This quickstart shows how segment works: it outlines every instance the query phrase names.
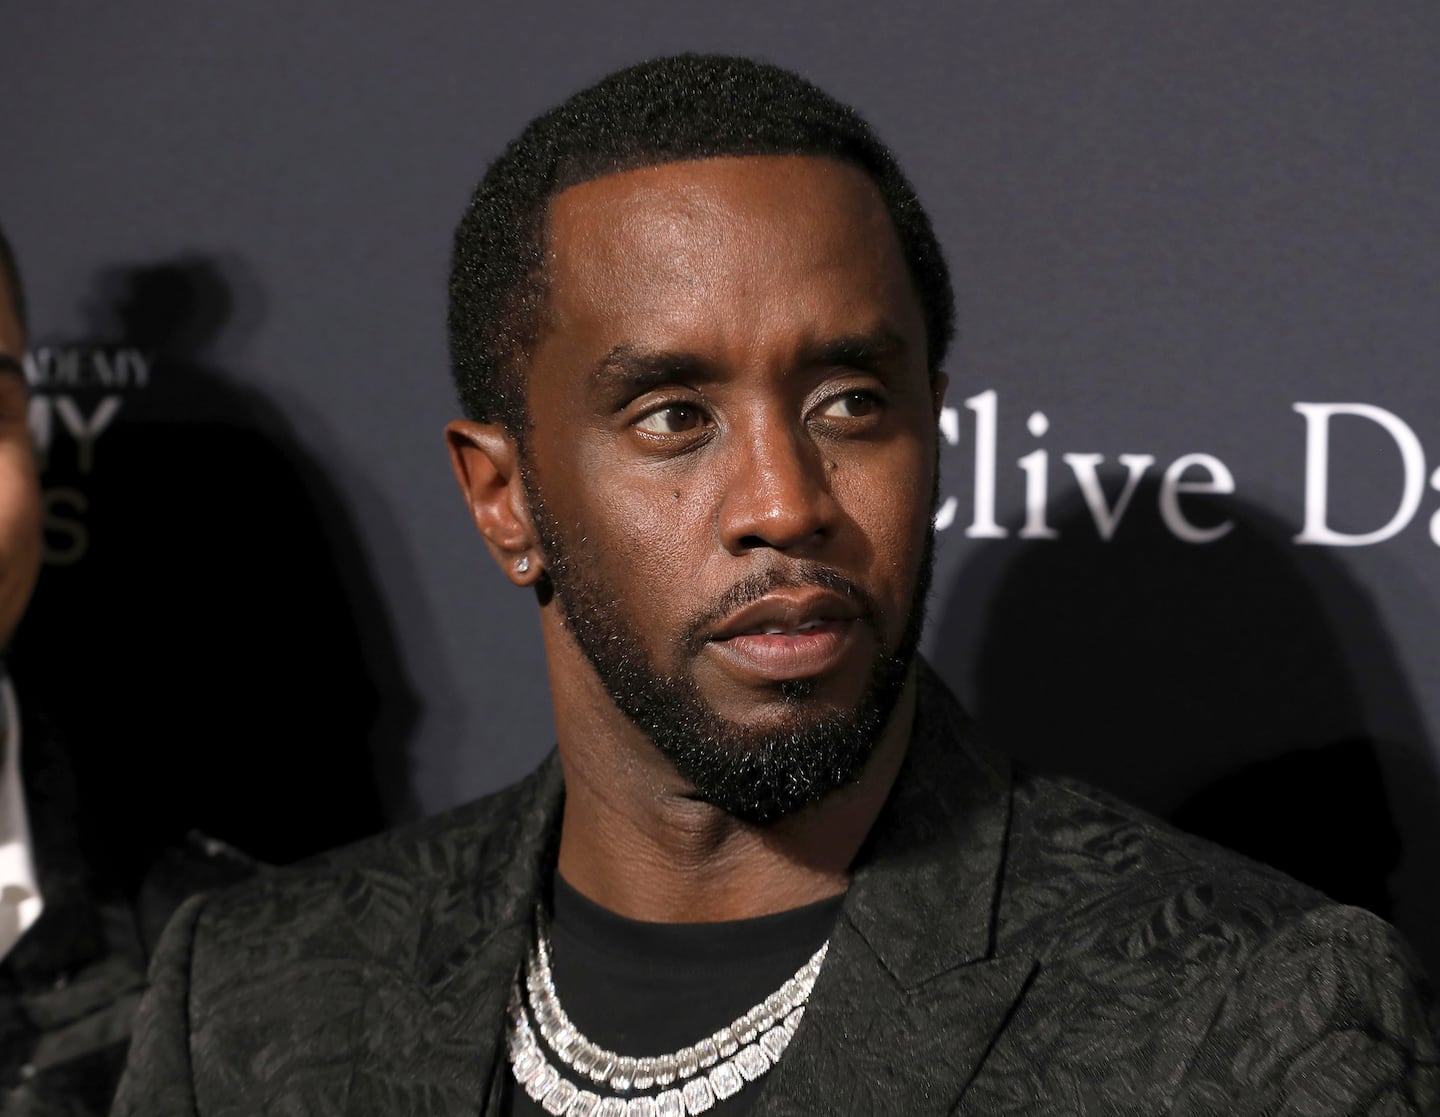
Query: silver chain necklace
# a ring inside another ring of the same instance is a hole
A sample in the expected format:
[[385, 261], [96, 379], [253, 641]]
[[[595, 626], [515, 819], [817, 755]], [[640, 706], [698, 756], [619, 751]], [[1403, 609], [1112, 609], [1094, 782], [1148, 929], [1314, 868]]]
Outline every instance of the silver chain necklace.
[[[590, 1041], [569, 1021], [555, 991], [544, 912], [537, 913], [536, 942], [525, 963], [523, 991], [518, 973], [512, 987], [509, 1005], [508, 1055], [515, 1081], [549, 1113], [574, 1117], [683, 1117], [703, 1113], [763, 1076], [776, 1064], [798, 1026], [828, 949], [828, 940], [777, 992], [704, 1040], [668, 1055], [639, 1057], [619, 1055]], [[530, 1024], [531, 1016], [545, 1043], [582, 1082], [587, 1078], [606, 1092], [598, 1093], [571, 1082], [550, 1060]]]

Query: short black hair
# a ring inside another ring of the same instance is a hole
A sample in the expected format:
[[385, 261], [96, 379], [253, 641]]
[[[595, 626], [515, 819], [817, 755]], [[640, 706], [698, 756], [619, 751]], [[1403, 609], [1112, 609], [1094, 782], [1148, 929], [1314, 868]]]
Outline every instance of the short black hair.
[[12, 307], [23, 333], [28, 335], [27, 309], [23, 286], [12, 247], [6, 237], [3, 228], [0, 228], [0, 272], [10, 293]]
[[450, 279], [449, 336], [453, 372], [464, 412], [472, 420], [500, 423], [523, 444], [526, 419], [524, 365], [540, 326], [545, 297], [544, 242], [550, 200], [568, 187], [611, 174], [668, 163], [726, 156], [795, 155], [828, 157], [857, 167], [873, 180], [890, 215], [923, 308], [931, 373], [939, 368], [954, 332], [954, 300], [948, 270], [928, 216], [892, 155], [859, 114], [794, 73], [750, 59], [689, 54], [647, 61], [614, 73], [532, 121], [487, 170], [456, 230]]

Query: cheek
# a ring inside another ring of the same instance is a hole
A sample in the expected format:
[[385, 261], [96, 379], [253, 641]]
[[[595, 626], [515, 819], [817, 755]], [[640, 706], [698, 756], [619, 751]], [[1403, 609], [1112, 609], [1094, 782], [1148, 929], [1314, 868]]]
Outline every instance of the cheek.
[[686, 571], [694, 572], [709, 556], [706, 541], [710, 538], [709, 517], [704, 508], [706, 500], [689, 485], [650, 479], [643, 482], [623, 482], [610, 486], [604, 495], [598, 527], [604, 534], [604, 552], [615, 556], [651, 587], [677, 586], [689, 593], [689, 581], [676, 575]]
[[40, 535], [40, 495], [33, 455], [27, 446], [9, 444], [0, 446], [0, 549], [7, 553], [38, 551]]
[[584, 538], [583, 550], [589, 561], [603, 568], [604, 581], [627, 596], [627, 608], [637, 614], [684, 615], [699, 595], [690, 576], [708, 557], [705, 541], [710, 538], [705, 502], [692, 483], [664, 475], [664, 471], [632, 473], [582, 461], [577, 463], [577, 483], [566, 488], [578, 498], [567, 502], [568, 519], [560, 508], [554, 508], [572, 539]]
[[917, 441], [886, 446], [881, 453], [862, 462], [838, 462], [832, 481], [834, 494], [867, 546], [871, 571], [879, 589], [897, 603], [908, 604], [930, 523], [933, 488], [933, 451]]
[[39, 571], [42, 551], [40, 499], [33, 458], [26, 444], [7, 443], [0, 446], [0, 640], [7, 638], [23, 612]]

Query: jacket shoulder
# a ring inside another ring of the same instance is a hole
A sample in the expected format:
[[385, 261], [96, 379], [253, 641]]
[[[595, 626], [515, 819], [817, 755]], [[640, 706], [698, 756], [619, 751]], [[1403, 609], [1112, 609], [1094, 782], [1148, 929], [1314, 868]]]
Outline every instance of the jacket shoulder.
[[1336, 905], [1320, 893], [1274, 869], [1175, 828], [1137, 808], [1078, 781], [1033, 775], [1019, 770], [1015, 778], [1009, 880], [1017, 885], [1007, 898], [1013, 918], [1032, 935], [1051, 919], [1072, 929], [1087, 922], [1076, 913], [1103, 920], [1112, 928], [1127, 926], [1140, 938], [1176, 932], [1193, 923], [1223, 923], [1239, 934], [1262, 937], [1310, 911]]
[[559, 768], [553, 756], [529, 779], [485, 799], [224, 891], [193, 898], [175, 917], [161, 942], [118, 1112], [236, 1115], [263, 1112], [349, 1113], [363, 1098], [386, 1097], [389, 1110], [418, 1113], [484, 1094], [485, 1070], [478, 1053], [488, 1049], [503, 1017], [503, 1005], [517, 956], [516, 937], [527, 919], [561, 799]]
[[235, 972], [253, 976], [267, 957], [282, 962], [300, 953], [342, 953], [350, 957], [392, 958], [412, 953], [434, 917], [441, 917], [450, 934], [473, 934], [504, 918], [516, 896], [517, 883], [527, 881], [546, 841], [559, 800], [558, 765], [552, 755], [535, 773], [516, 784], [477, 801], [395, 829], [293, 866], [263, 873], [252, 880], [208, 897], [196, 927], [197, 978]]
[[1286, 1112], [1321, 1070], [1338, 1080], [1371, 1081], [1407, 1100], [1395, 1113], [1433, 1112], [1436, 1084], [1435, 1007], [1427, 981], [1391, 926], [1369, 912], [1340, 904], [1275, 870], [1185, 833], [1080, 782], [1015, 773], [1012, 825], [997, 933], [1000, 950], [1032, 956], [1037, 968], [1009, 1027], [1010, 1040], [994, 1053], [983, 1093], [1022, 1082], [1035, 1099], [1088, 1096], [1105, 1111], [1186, 1113]]

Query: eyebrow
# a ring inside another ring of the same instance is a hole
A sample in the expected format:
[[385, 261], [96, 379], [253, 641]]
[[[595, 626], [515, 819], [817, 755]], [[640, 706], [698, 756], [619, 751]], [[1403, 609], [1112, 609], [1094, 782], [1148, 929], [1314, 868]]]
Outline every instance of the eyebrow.
[[615, 389], [644, 390], [676, 379], [693, 380], [709, 378], [714, 374], [708, 363], [692, 353], [647, 348], [633, 343], [622, 343], [613, 347], [597, 364], [592, 372], [592, 379], [600, 388]]
[[904, 338], [890, 326], [882, 324], [870, 330], [822, 340], [802, 350], [800, 363], [807, 367], [831, 365], [869, 370], [880, 364], [903, 356], [908, 348]]
[[[716, 378], [719, 374], [710, 362], [693, 353], [651, 348], [625, 341], [613, 347], [594, 367], [591, 378], [598, 387], [641, 391], [673, 380], [698, 381]], [[803, 346], [797, 355], [797, 366], [803, 368], [834, 366], [871, 370], [885, 362], [902, 356], [908, 348], [904, 338], [890, 326], [882, 324], [870, 330], [822, 339]]]

